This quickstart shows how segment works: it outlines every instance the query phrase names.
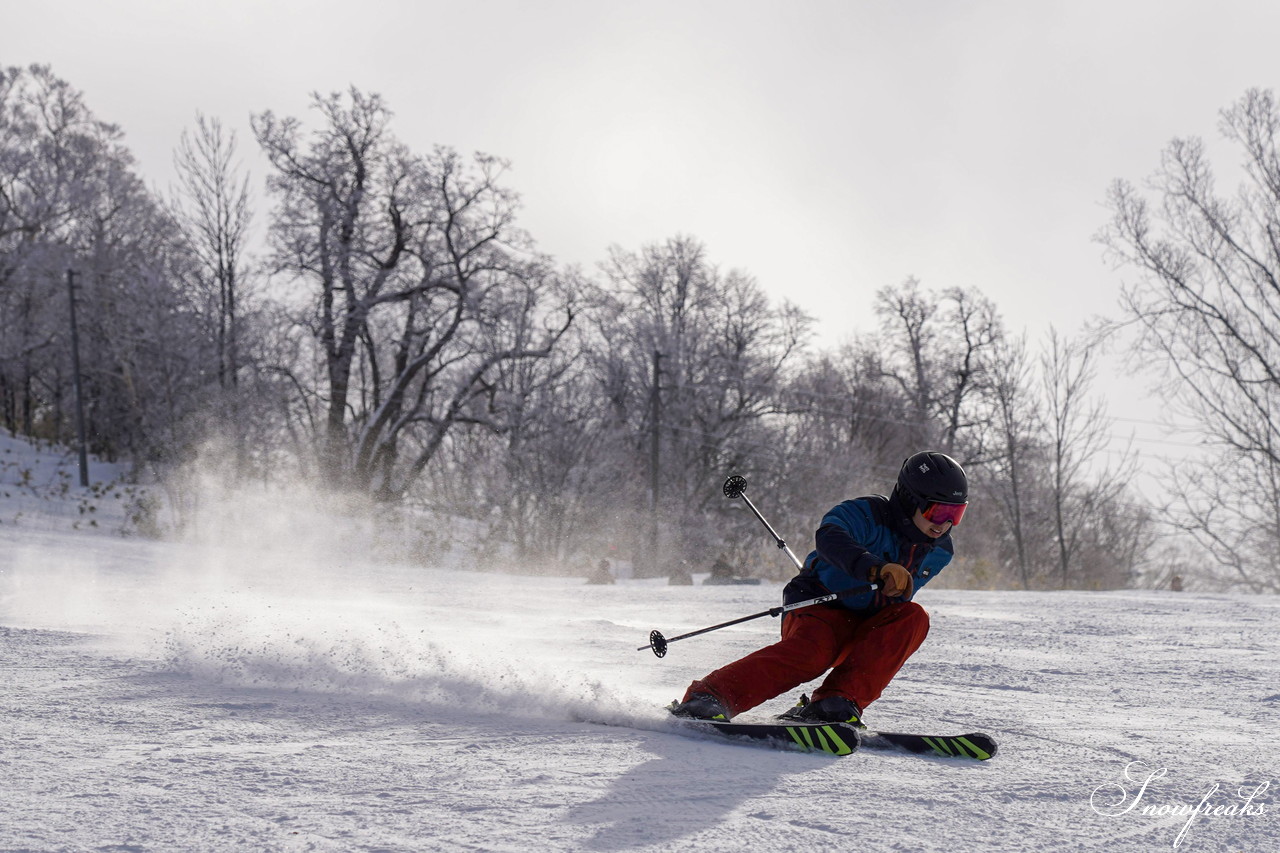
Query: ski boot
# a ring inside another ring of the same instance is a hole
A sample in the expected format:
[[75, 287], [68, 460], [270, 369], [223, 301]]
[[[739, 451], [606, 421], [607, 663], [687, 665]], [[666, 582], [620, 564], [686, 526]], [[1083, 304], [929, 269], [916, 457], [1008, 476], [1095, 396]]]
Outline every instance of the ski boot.
[[711, 720], [728, 721], [731, 715], [722, 702], [710, 694], [704, 693], [694, 693], [685, 702], [674, 702], [667, 708], [673, 716], [704, 720]]
[[854, 702], [842, 696], [834, 695], [812, 702], [807, 695], [802, 694], [796, 706], [780, 715], [780, 719], [802, 722], [841, 722], [851, 724], [860, 729], [867, 728], [861, 719], [862, 711]]

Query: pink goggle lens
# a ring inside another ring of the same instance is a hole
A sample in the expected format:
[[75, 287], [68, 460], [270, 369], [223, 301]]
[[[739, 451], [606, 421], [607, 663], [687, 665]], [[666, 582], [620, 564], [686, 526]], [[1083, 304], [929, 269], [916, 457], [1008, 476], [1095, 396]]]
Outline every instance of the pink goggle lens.
[[964, 503], [957, 504], [932, 502], [922, 510], [922, 515], [929, 521], [935, 524], [943, 524], [949, 522], [954, 526], [960, 523], [968, 504]]

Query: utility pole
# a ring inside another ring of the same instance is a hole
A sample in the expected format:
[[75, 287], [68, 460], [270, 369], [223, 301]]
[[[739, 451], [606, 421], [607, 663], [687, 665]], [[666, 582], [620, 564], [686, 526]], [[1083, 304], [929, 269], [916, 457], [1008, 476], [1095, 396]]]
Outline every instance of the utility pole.
[[660, 440], [661, 406], [660, 383], [662, 354], [656, 348], [653, 353], [651, 401], [650, 483], [650, 561], [656, 575], [659, 565], [659, 529], [658, 510], [660, 487]]
[[80, 487], [88, 489], [89, 483], [87, 452], [83, 405], [83, 394], [80, 361], [78, 331], [76, 313], [74, 280], [75, 270], [67, 269], [67, 280], [69, 297], [71, 340], [73, 368], [73, 379], [75, 398], [75, 411], [78, 447]]

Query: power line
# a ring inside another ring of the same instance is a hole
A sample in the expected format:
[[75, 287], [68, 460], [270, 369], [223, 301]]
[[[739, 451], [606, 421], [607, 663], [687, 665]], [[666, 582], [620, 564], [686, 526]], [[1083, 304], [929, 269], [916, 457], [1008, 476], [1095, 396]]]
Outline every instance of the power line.
[[[738, 390], [745, 387], [766, 391], [772, 396], [784, 399], [789, 396], [798, 396], [815, 400], [832, 400], [885, 411], [896, 411], [893, 403], [859, 396], [852, 393], [838, 393], [822, 392], [743, 379], [726, 381], [721, 383], [703, 381], [682, 383], [673, 387], [677, 388], [708, 389], [723, 391]], [[1194, 432], [1196, 428], [1170, 424], [1166, 422], [1122, 416], [1104, 415], [1103, 420], [1152, 426], [1177, 432]], [[869, 420], [879, 420], [916, 425], [933, 425], [928, 421], [915, 421], [902, 418], [886, 417], [857, 412], [838, 412], [810, 409], [809, 412], [829, 415], [835, 417], [847, 417], [854, 416]], [[1148, 441], [1160, 441], [1163, 439], [1141, 439]]]

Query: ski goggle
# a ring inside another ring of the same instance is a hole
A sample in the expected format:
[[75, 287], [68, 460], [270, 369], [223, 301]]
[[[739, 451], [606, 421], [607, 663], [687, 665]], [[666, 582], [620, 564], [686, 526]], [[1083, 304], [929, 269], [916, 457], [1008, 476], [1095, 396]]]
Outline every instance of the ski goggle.
[[954, 526], [959, 524], [968, 505], [967, 503], [952, 503], [930, 502], [921, 510], [923, 517], [932, 523], [940, 525], [949, 522]]

